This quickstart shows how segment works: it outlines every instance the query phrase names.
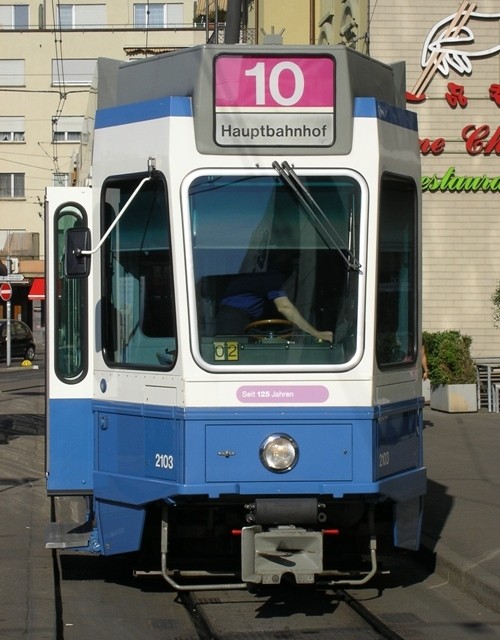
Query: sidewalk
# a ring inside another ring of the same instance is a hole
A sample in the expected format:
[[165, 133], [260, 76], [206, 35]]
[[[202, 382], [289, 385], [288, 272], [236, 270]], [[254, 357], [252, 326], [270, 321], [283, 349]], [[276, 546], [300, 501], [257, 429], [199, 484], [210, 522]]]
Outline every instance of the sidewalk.
[[500, 613], [500, 414], [481, 411], [477, 413], [451, 414], [434, 411], [427, 407], [424, 411], [424, 458], [428, 471], [428, 488], [424, 511], [422, 546], [435, 554], [436, 572], [489, 608]]
[[44, 394], [37, 389], [19, 389], [15, 392], [1, 393], [2, 387], [9, 383], [9, 375], [0, 375], [0, 382], [0, 604], [0, 638], [7, 640], [55, 640], [55, 598], [53, 576], [52, 555], [44, 548], [45, 528], [50, 518], [49, 501], [46, 495], [44, 472], [45, 448], [45, 417]]

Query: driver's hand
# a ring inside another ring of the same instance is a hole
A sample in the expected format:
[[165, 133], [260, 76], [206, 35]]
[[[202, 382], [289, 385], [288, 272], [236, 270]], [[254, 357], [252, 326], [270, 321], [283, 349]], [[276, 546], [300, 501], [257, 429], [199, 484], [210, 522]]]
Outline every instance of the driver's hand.
[[333, 342], [333, 332], [331, 331], [319, 331], [315, 334], [315, 338], [322, 341]]

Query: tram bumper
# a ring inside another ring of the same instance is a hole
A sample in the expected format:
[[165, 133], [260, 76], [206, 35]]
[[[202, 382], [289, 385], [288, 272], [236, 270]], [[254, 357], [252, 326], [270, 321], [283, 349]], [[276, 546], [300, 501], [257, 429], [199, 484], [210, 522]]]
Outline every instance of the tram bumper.
[[242, 578], [245, 583], [272, 584], [279, 584], [284, 574], [293, 575], [297, 584], [313, 584], [316, 576], [323, 571], [323, 542], [321, 532], [310, 531], [292, 526], [279, 526], [264, 532], [260, 524], [242, 528], [241, 552], [242, 556]]

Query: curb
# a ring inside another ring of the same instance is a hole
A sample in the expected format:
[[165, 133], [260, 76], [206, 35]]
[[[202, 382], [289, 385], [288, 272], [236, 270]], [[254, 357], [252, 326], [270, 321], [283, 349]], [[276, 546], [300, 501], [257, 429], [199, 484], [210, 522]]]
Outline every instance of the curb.
[[16, 365], [18, 366], [13, 366], [9, 367], [5, 366], [0, 367], [0, 374], [5, 373], [7, 373], [13, 371], [19, 371], [23, 370], [24, 371], [37, 370], [39, 369], [39, 365], [34, 365], [24, 366]]
[[434, 571], [452, 585], [471, 596], [478, 602], [496, 613], [500, 613], [500, 578], [483, 569], [480, 564], [481, 560], [474, 563], [466, 561], [442, 542], [423, 534], [421, 550], [428, 560], [431, 556], [434, 563]]

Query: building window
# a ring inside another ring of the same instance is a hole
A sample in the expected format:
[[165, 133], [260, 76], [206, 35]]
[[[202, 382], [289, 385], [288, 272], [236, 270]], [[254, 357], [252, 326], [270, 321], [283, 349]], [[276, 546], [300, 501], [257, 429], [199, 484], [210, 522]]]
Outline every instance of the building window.
[[106, 26], [106, 4], [62, 4], [58, 3], [57, 10], [57, 27], [61, 29], [103, 28]]
[[25, 120], [24, 116], [0, 116], [0, 143], [5, 142], [25, 142]]
[[96, 59], [66, 59], [62, 60], [56, 59], [52, 59], [52, 84], [57, 86], [60, 85], [91, 85], [94, 74], [96, 63]]
[[181, 27], [183, 24], [183, 3], [136, 3], [134, 6], [134, 28], [152, 28]]
[[10, 5], [0, 5], [0, 29], [5, 29], [20, 30], [29, 28], [29, 4], [12, 4]]
[[8, 60], [4, 59], [0, 61], [0, 86], [25, 86], [25, 59], [14, 59]]
[[82, 116], [60, 116], [60, 117], [52, 119], [53, 131], [52, 141], [57, 143], [62, 142], [80, 142], [82, 136], [82, 132], [84, 117]]
[[21, 173], [0, 173], [0, 198], [25, 198], [25, 174]]

